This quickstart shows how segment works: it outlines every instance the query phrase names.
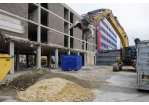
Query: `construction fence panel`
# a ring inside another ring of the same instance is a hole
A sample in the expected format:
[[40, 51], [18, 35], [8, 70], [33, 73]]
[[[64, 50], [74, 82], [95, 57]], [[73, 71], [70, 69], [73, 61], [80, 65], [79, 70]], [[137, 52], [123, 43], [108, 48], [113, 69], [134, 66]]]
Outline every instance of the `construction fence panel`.
[[110, 51], [100, 52], [96, 53], [96, 66], [101, 66], [108, 65], [112, 65], [117, 62], [116, 60], [116, 56], [117, 58], [120, 53], [120, 50], [108, 50]]

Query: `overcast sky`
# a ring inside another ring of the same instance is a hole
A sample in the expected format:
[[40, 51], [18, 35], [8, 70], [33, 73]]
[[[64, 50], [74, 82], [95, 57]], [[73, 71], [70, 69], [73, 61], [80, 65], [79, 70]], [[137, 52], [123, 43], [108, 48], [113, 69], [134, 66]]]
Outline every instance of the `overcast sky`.
[[[114, 15], [117, 16], [118, 20], [123, 28], [124, 28], [125, 32], [126, 32], [129, 39], [129, 45], [134, 45], [134, 39], [132, 37], [136, 38], [140, 38], [140, 40], [149, 40], [149, 3], [129, 3], [131, 4], [125, 3], [65, 3], [80, 15], [84, 14], [90, 11], [102, 8], [106, 8], [111, 9]], [[118, 49], [120, 46], [120, 41], [118, 37], [117, 39], [118, 43], [117, 42]]]

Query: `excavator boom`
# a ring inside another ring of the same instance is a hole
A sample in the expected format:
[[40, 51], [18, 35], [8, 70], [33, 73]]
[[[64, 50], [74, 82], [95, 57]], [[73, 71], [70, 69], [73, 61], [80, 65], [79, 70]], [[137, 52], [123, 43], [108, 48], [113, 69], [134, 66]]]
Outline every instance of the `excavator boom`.
[[[83, 35], [85, 33], [86, 36], [90, 36], [91, 32], [88, 31], [91, 30], [92, 30], [91, 23], [92, 22], [106, 18], [111, 25], [114, 29], [118, 35], [121, 41], [123, 49], [123, 55], [125, 55], [125, 50], [124, 48], [129, 46], [129, 41], [126, 33], [123, 28], [118, 21], [116, 17], [114, 17], [113, 13], [112, 15], [112, 10], [108, 9], [99, 9], [97, 10], [91, 11], [87, 13], [84, 17], [84, 18], [79, 21], [76, 21], [71, 27], [71, 28], [74, 27], [76, 28], [77, 27], [83, 31]], [[95, 16], [92, 14], [97, 14], [95, 13], [99, 13]], [[87, 37], [89, 38], [91, 37]]]

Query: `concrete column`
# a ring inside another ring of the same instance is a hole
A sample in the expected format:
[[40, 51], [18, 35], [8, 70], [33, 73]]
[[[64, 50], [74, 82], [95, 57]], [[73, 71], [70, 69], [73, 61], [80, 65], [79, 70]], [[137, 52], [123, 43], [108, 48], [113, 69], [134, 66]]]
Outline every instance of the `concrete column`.
[[86, 50], [86, 41], [84, 44], [84, 50]]
[[68, 20], [70, 23], [70, 10], [68, 10]]
[[10, 73], [14, 73], [14, 42], [11, 42], [10, 40], [9, 45], [9, 49], [8, 47], [9, 53], [9, 55], [13, 56], [12, 61], [12, 66], [10, 70]]
[[37, 68], [41, 68], [41, 46], [37, 46], [36, 61], [36, 66]]
[[19, 63], [20, 65], [19, 57], [20, 59], [19, 54], [19, 49], [17, 47], [16, 58], [16, 70], [19, 70]]
[[40, 24], [37, 28], [37, 42], [41, 42], [41, 27]]
[[78, 55], [81, 55], [79, 54], [81, 53], [77, 52]]
[[[37, 42], [41, 42], [41, 27], [42, 26], [38, 25], [37, 30]], [[42, 8], [38, 7], [38, 22], [40, 25], [41, 21], [41, 9]], [[40, 3], [39, 4], [40, 6]]]
[[70, 50], [68, 50], [67, 55], [70, 55]]
[[51, 50], [48, 54], [48, 65], [51, 64]]
[[70, 36], [68, 36], [68, 48], [70, 48]]
[[[41, 8], [39, 5], [38, 10], [38, 23], [41, 23]], [[40, 3], [38, 4], [40, 5]]]
[[86, 53], [84, 53], [84, 65], [85, 67], [87, 63], [86, 62]]
[[28, 67], [29, 64], [28, 59], [28, 53], [26, 56], [26, 66]]
[[69, 33], [68, 40], [68, 48], [70, 48], [70, 29], [69, 31], [70, 25], [70, 10], [68, 10], [68, 22], [69, 20], [68, 29], [68, 35]]
[[58, 49], [55, 49], [55, 69], [59, 68], [58, 67]]

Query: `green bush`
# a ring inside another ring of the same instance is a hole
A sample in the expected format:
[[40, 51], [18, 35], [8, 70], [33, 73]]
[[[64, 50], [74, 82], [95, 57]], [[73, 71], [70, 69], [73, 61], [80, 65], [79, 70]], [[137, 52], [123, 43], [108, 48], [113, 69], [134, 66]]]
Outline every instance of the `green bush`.
[[105, 66], [110, 66], [110, 63], [106, 63]]

